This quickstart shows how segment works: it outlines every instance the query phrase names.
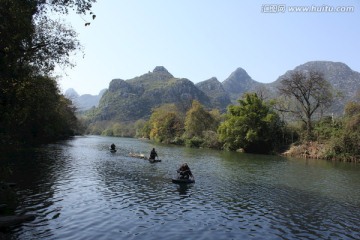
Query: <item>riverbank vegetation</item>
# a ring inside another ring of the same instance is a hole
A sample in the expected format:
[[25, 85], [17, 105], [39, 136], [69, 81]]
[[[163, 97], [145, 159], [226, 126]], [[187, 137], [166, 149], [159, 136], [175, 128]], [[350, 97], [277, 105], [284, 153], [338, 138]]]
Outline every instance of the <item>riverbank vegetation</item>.
[[87, 134], [97, 134], [113, 136], [146, 138], [158, 142], [196, 147], [223, 149], [250, 153], [277, 154], [283, 154], [289, 156], [358, 162], [360, 158], [360, 95], [352, 101], [347, 104], [344, 110], [344, 116], [338, 117], [323, 115], [323, 110], [330, 105], [336, 94], [320, 73], [312, 72], [307, 74], [295, 72], [289, 77], [283, 80], [279, 88], [279, 98], [265, 100], [260, 93], [246, 93], [238, 100], [238, 104], [229, 106], [226, 113], [221, 114], [218, 110], [207, 109], [195, 100], [185, 113], [174, 104], [167, 104], [154, 109], [148, 120], [139, 120], [134, 123], [104, 122], [91, 123], [87, 130]]
[[77, 134], [78, 124], [75, 114], [75, 109], [70, 101], [61, 94], [56, 81], [52, 74], [56, 66], [63, 67], [72, 66], [69, 56], [82, 48], [76, 37], [76, 32], [60, 20], [55, 20], [49, 16], [53, 14], [66, 14], [69, 9], [75, 9], [79, 13], [85, 14], [89, 11], [94, 0], [80, 1], [69, 0], [51, 1], [42, 1], [32, 0], [28, 1], [18, 0], [0, 0], [0, 14], [1, 18], [0, 31], [0, 145], [5, 146], [32, 145], [51, 141]]
[[[169, 125], [169, 121], [163, 118], [159, 121], [147, 122], [138, 126], [144, 126], [137, 131], [137, 137], [145, 137], [159, 142], [163, 142], [184, 145], [191, 147], [202, 147], [233, 150], [251, 153], [274, 153], [297, 157], [310, 158], [315, 158], [353, 162], [359, 162], [360, 158], [360, 102], [349, 102], [346, 106], [344, 116], [336, 118], [329, 116], [324, 116], [317, 120], [312, 122], [312, 129], [309, 136], [307, 125], [301, 121], [294, 121], [288, 122], [281, 120], [280, 113], [277, 113], [273, 105], [269, 102], [260, 102], [256, 94], [246, 94], [242, 100], [239, 100], [240, 105], [229, 106], [228, 113], [221, 115], [217, 112], [214, 123], [216, 127], [214, 131], [214, 125], [207, 124], [208, 128], [202, 128], [202, 134], [189, 134], [190, 130], [185, 127], [185, 122], [178, 121], [176, 125]], [[250, 110], [256, 106], [265, 108], [260, 111]], [[162, 137], [149, 133], [154, 131]], [[260, 104], [254, 106], [252, 100]], [[194, 124], [195, 128], [202, 125]], [[156, 131], [156, 129], [162, 129], [162, 131]]]
[[350, 162], [359, 162], [360, 160], [360, 117], [360, 103], [350, 102], [346, 105], [345, 114], [343, 117], [335, 119], [331, 117], [325, 117], [314, 124], [314, 133], [312, 136], [313, 141], [301, 141], [291, 145], [291, 146], [283, 155], [307, 158], [317, 158], [331, 160], [336, 160]]
[[158, 142], [189, 146], [190, 147], [200, 147], [220, 149], [237, 150], [254, 153], [270, 153], [281, 148], [287, 141], [290, 135], [284, 123], [273, 109], [271, 103], [261, 100], [256, 93], [244, 94], [244, 98], [239, 100], [239, 106], [235, 105], [229, 106], [227, 114], [222, 114], [217, 110], [206, 110], [198, 101], [194, 100], [190, 108], [184, 113], [178, 109], [176, 105], [172, 104], [167, 104], [153, 110], [153, 112], [148, 121], [137, 121], [134, 125], [127, 125], [134, 130], [130, 131], [118, 131], [117, 126], [122, 124], [98, 122], [89, 126], [88, 130], [90, 134], [99, 133], [109, 136], [123, 136], [124, 132], [133, 133], [132, 137], [146, 138]]

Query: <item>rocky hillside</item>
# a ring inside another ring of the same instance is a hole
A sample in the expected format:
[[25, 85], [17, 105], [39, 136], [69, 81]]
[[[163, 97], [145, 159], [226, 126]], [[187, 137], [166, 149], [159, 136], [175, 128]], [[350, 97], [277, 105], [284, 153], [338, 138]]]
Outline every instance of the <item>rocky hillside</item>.
[[138, 77], [129, 80], [115, 79], [110, 82], [109, 88], [103, 96], [100, 102], [95, 120], [117, 120], [125, 122], [148, 118], [151, 114], [151, 110], [164, 104], [175, 103], [179, 108], [179, 109], [184, 111], [191, 106], [192, 100], [196, 99], [202, 104], [207, 107], [211, 107], [211, 102], [208, 96], [200, 90], [189, 80], [176, 78], [172, 75], [163, 67], [156, 67], [153, 71]]
[[97, 107], [102, 96], [106, 90], [106, 89], [101, 90], [98, 95], [94, 95], [86, 94], [80, 95], [72, 88], [70, 88], [66, 90], [65, 95], [68, 99], [72, 100], [72, 101], [76, 107], [79, 111], [84, 111], [89, 109], [93, 107]]
[[246, 92], [255, 92], [253, 91], [257, 90], [255, 89], [265, 84], [256, 81], [251, 78], [244, 69], [240, 68], [237, 68], [229, 77], [222, 82], [223, 87], [229, 95], [229, 96], [231, 100], [235, 105], [238, 99], [242, 97], [242, 95]]
[[213, 78], [206, 80], [196, 84], [196, 88], [197, 87], [202, 91], [209, 97], [212, 107], [215, 108], [225, 111], [227, 106], [232, 103], [231, 102], [229, 95], [225, 90], [223, 86], [218, 80], [217, 78], [213, 77]]
[[[277, 97], [277, 88], [282, 78], [289, 75], [293, 71], [305, 71], [316, 70], [324, 73], [325, 78], [329, 81], [336, 90], [342, 92], [343, 98], [337, 99], [333, 106], [327, 110], [328, 114], [334, 113], [338, 115], [342, 114], [345, 104], [354, 97], [357, 91], [360, 91], [360, 73], [352, 70], [343, 63], [323, 61], [314, 61], [306, 63], [286, 72], [275, 81], [271, 83], [264, 84], [256, 81], [251, 78], [244, 69], [240, 68], [236, 69], [230, 76], [221, 83], [215, 77], [195, 84], [189, 80], [184, 78], [176, 78], [163, 67], [156, 67], [153, 71], [128, 80], [116, 79], [112, 80], [109, 85], [109, 89], [104, 93], [96, 110], [94, 121], [103, 120], [117, 120], [125, 122], [141, 119], [147, 119], [151, 114], [152, 109], [168, 103], [173, 103], [177, 105], [181, 111], [186, 111], [194, 99], [198, 100], [201, 104], [210, 109], [217, 108], [224, 112], [229, 104], [237, 104], [237, 99], [241, 98], [245, 92], [260, 92], [268, 99]], [[95, 104], [91, 103], [89, 105], [93, 106]]]

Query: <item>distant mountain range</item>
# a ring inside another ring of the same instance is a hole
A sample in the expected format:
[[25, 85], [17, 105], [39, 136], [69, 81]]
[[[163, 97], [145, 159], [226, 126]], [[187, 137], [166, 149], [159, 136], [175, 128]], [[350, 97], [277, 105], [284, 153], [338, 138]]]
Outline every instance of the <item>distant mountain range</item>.
[[161, 66], [156, 67], [153, 71], [128, 80], [115, 79], [110, 82], [108, 90], [102, 90], [98, 96], [86, 95], [78, 96], [74, 90], [67, 90], [66, 96], [71, 96], [80, 109], [88, 109], [93, 106], [97, 106], [97, 114], [94, 121], [101, 120], [117, 120], [126, 122], [141, 119], [147, 119], [151, 114], [152, 109], [167, 103], [173, 103], [177, 105], [179, 109], [185, 111], [191, 104], [192, 100], [196, 99], [207, 108], [217, 108], [224, 112], [229, 104], [236, 104], [236, 101], [246, 92], [266, 91], [270, 98], [276, 97], [277, 91], [277, 87], [280, 83], [281, 79], [289, 75], [294, 71], [306, 71], [315, 70], [324, 73], [324, 76], [336, 90], [342, 92], [343, 98], [337, 100], [334, 104], [328, 111], [329, 113], [342, 114], [345, 103], [353, 98], [360, 89], [360, 73], [352, 70], [345, 64], [340, 62], [320, 61], [312, 61], [301, 65], [292, 70], [289, 70], [272, 83], [261, 83], [254, 80], [250, 77], [244, 69], [240, 68], [236, 69], [228, 78], [221, 82], [215, 77], [195, 84], [186, 78], [176, 78]]
[[72, 88], [68, 88], [70, 89], [67, 89], [64, 95], [69, 99], [72, 100], [72, 101], [78, 110], [79, 111], [85, 111], [93, 107], [97, 107], [100, 100], [102, 96], [106, 91], [108, 89], [104, 89], [100, 91], [98, 95], [94, 95], [86, 94], [80, 95]]

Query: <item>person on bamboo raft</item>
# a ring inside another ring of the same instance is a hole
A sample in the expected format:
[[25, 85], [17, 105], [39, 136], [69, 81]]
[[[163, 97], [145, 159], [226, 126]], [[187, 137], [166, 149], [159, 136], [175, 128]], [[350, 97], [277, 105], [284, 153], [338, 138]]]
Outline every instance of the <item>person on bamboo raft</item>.
[[155, 160], [156, 157], [158, 157], [157, 153], [155, 149], [156, 148], [153, 148], [150, 153], [149, 161], [150, 160]]
[[116, 148], [115, 144], [113, 142], [110, 147], [111, 150], [115, 150]]
[[179, 174], [179, 178], [182, 179], [190, 179], [188, 178], [193, 177], [192, 173], [188, 165], [186, 164], [188, 163], [185, 163], [180, 166], [180, 167], [177, 171]]

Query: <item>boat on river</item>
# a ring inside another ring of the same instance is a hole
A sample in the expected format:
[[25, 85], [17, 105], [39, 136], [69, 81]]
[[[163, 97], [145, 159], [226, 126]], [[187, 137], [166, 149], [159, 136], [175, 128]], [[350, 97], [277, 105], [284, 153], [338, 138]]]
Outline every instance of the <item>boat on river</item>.
[[193, 178], [184, 179], [178, 178], [173, 178], [172, 181], [172, 183], [181, 184], [188, 184], [195, 183], [195, 179]]
[[148, 159], [150, 163], [162, 162], [161, 161], [163, 160], [159, 159]]
[[172, 179], [172, 183], [181, 184], [188, 184], [195, 183], [195, 179], [193, 175], [186, 177], [182, 177], [184, 176], [179, 173], [181, 172], [178, 172], [177, 176], [173, 178]]
[[115, 149], [110, 149], [110, 152], [113, 153], [117, 152], [117, 150]]
[[175, 183], [180, 184], [184, 184], [195, 183], [195, 179], [187, 163], [185, 163], [180, 166], [181, 167], [177, 170], [177, 174], [176, 178], [172, 178], [172, 182]]

